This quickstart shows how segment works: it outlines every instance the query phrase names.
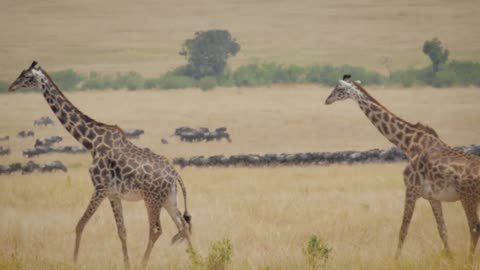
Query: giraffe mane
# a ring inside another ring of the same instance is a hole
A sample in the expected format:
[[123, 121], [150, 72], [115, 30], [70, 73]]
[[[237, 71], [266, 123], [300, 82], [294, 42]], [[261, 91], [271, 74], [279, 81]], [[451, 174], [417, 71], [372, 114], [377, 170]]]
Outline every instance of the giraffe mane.
[[382, 108], [382, 109], [396, 117], [399, 120], [410, 126], [415, 126], [415, 125], [399, 117], [395, 114], [392, 112], [382, 104], [379, 102], [364, 89], [360, 84], [355, 81], [351, 81], [352, 84], [361, 92], [365, 95], [369, 97], [374, 103]]
[[421, 123], [419, 122], [415, 124], [413, 124], [399, 117], [393, 113], [379, 102], [364, 89], [360, 84], [355, 81], [351, 81], [351, 83], [353, 83], [357, 89], [367, 96], [374, 102], [384, 110], [393, 115], [398, 119], [406, 124], [411, 126], [416, 129], [419, 129], [430, 135], [434, 136], [435, 138], [439, 138], [439, 136], [435, 130], [429, 126]]
[[[121, 133], [124, 138], [125, 136], [124, 130], [119, 127], [120, 126], [107, 124], [97, 121], [85, 114], [80, 110], [72, 103], [70, 101], [71, 106], [76, 110], [84, 117], [88, 120], [94, 122], [99, 125], [102, 126], [109, 128], [112, 128], [117, 130]], [[49, 79], [49, 80], [60, 94], [65, 100], [69, 101], [68, 99], [59, 88], [54, 81], [47, 72], [40, 67], [37, 68]]]
[[421, 129], [426, 132], [426, 133], [431, 135], [437, 138], [439, 138], [439, 136], [437, 132], [434, 129], [427, 125], [423, 124], [419, 122], [414, 125], [417, 128]]

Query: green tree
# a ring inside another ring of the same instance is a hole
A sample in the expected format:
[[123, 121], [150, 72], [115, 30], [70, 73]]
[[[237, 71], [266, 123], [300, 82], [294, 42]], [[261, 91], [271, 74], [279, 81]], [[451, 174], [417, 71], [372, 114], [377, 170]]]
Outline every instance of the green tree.
[[425, 41], [425, 42], [423, 46], [423, 52], [427, 55], [428, 55], [432, 62], [432, 66], [433, 72], [434, 74], [438, 72], [440, 68], [440, 66], [444, 64], [447, 60], [449, 55], [449, 50], [443, 47], [440, 40], [436, 38], [431, 39], [433, 40]]
[[240, 46], [227, 30], [209, 30], [207, 31], [200, 31], [195, 33], [195, 37], [184, 42], [180, 55], [185, 56], [188, 61], [188, 65], [184, 71], [187, 75], [192, 76], [197, 79], [207, 76], [216, 76], [222, 74], [227, 64], [227, 59], [231, 56], [235, 56], [240, 49]]

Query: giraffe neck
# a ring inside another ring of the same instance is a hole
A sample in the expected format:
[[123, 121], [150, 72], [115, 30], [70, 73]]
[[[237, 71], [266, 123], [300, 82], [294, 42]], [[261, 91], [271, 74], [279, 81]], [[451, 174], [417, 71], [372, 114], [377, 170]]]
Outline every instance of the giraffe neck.
[[122, 130], [116, 126], [104, 124], [96, 121], [83, 113], [70, 102], [64, 95], [45, 71], [39, 68], [36, 73], [36, 77], [46, 100], [50, 107], [61, 123], [70, 134], [94, 155], [107, 151], [112, 148], [115, 144], [124, 140], [124, 135]]
[[360, 93], [356, 99], [361, 109], [372, 123], [379, 131], [386, 138], [404, 152], [409, 159], [413, 159], [414, 157], [432, 147], [444, 145], [434, 130], [419, 123], [415, 124], [412, 124], [398, 117], [387, 109], [362, 88], [357, 84], [355, 84]]

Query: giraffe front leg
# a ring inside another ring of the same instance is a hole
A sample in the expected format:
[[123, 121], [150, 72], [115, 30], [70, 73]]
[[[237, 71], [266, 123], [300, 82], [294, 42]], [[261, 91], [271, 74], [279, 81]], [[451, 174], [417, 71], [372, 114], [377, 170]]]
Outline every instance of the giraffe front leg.
[[74, 263], [76, 263], [77, 262], [80, 243], [82, 234], [85, 226], [89, 220], [96, 211], [103, 200], [104, 200], [105, 196], [105, 192], [102, 190], [96, 190], [92, 196], [88, 206], [83, 215], [78, 222], [76, 228], [76, 236], [74, 252]]
[[130, 265], [127, 246], [127, 239], [126, 229], [124, 223], [122, 206], [121, 202], [119, 198], [110, 198], [110, 201], [111, 205], [114, 215], [117, 227], [119, 237], [121, 241], [124, 260], [124, 263], [125, 269], [129, 270], [130, 269]]
[[441, 202], [437, 200], [429, 200], [435, 219], [436, 219], [437, 227], [439, 234], [444, 245], [445, 253], [450, 254], [451, 253], [448, 242], [447, 229], [443, 214]]
[[145, 201], [145, 205], [146, 205], [149, 222], [149, 238], [146, 250], [143, 257], [140, 269], [145, 269], [147, 265], [151, 252], [155, 243], [162, 233], [160, 221], [160, 213], [161, 207], [156, 204], [155, 200], [151, 200], [147, 198]]
[[416, 202], [418, 198], [416, 192], [412, 189], [407, 188], [405, 199], [403, 218], [399, 234], [399, 240], [396, 255], [395, 257], [398, 258], [400, 255], [402, 247], [403, 247], [404, 241], [408, 233], [408, 229], [412, 218]]

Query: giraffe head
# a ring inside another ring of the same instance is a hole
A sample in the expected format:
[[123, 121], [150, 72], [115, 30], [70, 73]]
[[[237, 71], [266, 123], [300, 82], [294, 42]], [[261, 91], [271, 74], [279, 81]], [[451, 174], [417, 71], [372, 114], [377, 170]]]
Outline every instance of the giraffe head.
[[36, 75], [38, 72], [39, 67], [36, 67], [37, 63], [36, 61], [33, 61], [29, 68], [22, 71], [15, 81], [11, 84], [8, 90], [9, 91], [11, 92], [16, 90], [17, 89], [22, 88], [33, 87], [37, 87], [38, 85], [38, 81], [36, 77]]
[[362, 93], [351, 80], [351, 75], [346, 74], [341, 81], [340, 79], [338, 83], [335, 87], [332, 92], [328, 97], [325, 102], [327, 106], [328, 105], [334, 103], [334, 102], [350, 98], [357, 100], [362, 94]]

